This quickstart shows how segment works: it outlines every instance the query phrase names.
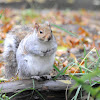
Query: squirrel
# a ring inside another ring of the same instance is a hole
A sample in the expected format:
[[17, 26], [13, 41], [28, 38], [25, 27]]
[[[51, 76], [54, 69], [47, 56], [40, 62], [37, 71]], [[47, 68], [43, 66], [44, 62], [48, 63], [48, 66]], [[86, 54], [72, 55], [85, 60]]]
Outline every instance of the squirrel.
[[19, 78], [24, 79], [31, 78], [33, 76], [37, 76], [48, 75], [52, 69], [53, 67], [55, 57], [55, 53], [57, 48], [57, 45], [56, 40], [53, 34], [51, 28], [51, 24], [50, 26], [49, 22], [44, 22], [46, 23], [42, 24], [35, 23], [33, 28], [32, 25], [26, 25], [20, 26], [22, 25], [16, 26], [7, 34], [4, 44], [4, 51], [3, 55], [5, 63], [5, 75], [8, 79], [17, 75], [18, 75]]

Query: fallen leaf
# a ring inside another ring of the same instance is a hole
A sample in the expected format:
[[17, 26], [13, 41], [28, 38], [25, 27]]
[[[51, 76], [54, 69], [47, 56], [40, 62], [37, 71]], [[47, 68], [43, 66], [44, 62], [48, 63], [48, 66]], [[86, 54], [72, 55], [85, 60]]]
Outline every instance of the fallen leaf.
[[59, 81], [66, 84], [71, 84], [71, 81], [69, 80], [57, 80]]
[[11, 31], [12, 25], [11, 23], [7, 23], [1, 28], [3, 33], [7, 33], [10, 29]]
[[0, 46], [0, 53], [2, 53], [4, 51], [2, 46], [1, 48]]
[[66, 67], [68, 64], [68, 60], [67, 60], [63, 63], [63, 67]]
[[78, 32], [79, 30], [79, 35], [82, 35], [86, 37], [91, 35], [86, 31], [86, 30], [81, 27], [79, 27]]
[[70, 53], [70, 57], [72, 57], [75, 61], [75, 63], [78, 63], [76, 56], [72, 53]]

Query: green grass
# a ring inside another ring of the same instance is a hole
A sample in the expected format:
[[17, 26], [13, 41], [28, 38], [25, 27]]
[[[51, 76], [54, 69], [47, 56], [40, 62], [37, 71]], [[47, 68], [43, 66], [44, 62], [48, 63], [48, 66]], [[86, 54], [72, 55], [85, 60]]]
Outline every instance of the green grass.
[[[100, 70], [97, 69], [95, 70], [91, 73], [89, 73], [85, 75], [80, 77], [81, 78], [74, 76], [70, 75], [72, 79], [73, 79], [77, 82], [76, 83], [74, 88], [79, 85], [81, 85], [82, 88], [87, 92], [92, 95], [93, 98], [99, 99], [100, 97], [100, 87], [94, 87], [96, 88], [91, 87], [97, 83], [98, 82], [94, 82], [93, 84], [87, 84], [86, 81], [92, 81], [91, 79], [94, 77], [99, 76], [100, 78]], [[79, 89], [78, 87], [78, 90], [77, 89], [78, 93], [74, 96], [78, 96], [76, 95], [80, 92], [78, 91]], [[97, 81], [100, 82], [100, 80]], [[78, 99], [73, 99], [76, 100]], [[91, 83], [92, 82], [90, 82], [90, 83]], [[89, 96], [90, 96], [90, 95], [89, 94]], [[89, 98], [89, 97], [88, 96], [88, 98]], [[94, 83], [95, 83], [95, 84], [94, 84]]]
[[[56, 80], [59, 76], [63, 74], [64, 76], [64, 73], [70, 65], [71, 65], [75, 64], [73, 62], [71, 63], [66, 66], [60, 71], [59, 72], [53, 79], [54, 80]], [[54, 66], [54, 68], [55, 68], [55, 67]]]

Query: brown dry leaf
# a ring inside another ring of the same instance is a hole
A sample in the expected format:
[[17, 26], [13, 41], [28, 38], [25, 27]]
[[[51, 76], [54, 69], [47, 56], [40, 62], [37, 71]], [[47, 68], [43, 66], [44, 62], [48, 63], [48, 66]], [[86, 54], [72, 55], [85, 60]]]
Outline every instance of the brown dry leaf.
[[78, 64], [84, 65], [84, 60], [81, 64], [81, 62]]
[[11, 23], [7, 23], [1, 28], [3, 33], [7, 33], [10, 29], [11, 31], [11, 29], [13, 25]]
[[0, 68], [5, 64], [2, 62], [0, 62]]
[[57, 66], [59, 65], [59, 62], [58, 61], [54, 61], [54, 65]]
[[75, 63], [78, 63], [76, 56], [72, 53], [70, 53], [70, 57], [72, 57], [75, 61]]
[[67, 60], [63, 63], [63, 67], [66, 67], [68, 64], [68, 60]]
[[17, 77], [19, 76], [14, 76], [16, 77], [13, 77], [8, 80], [7, 79], [2, 82], [0, 82], [0, 84], [3, 83], [12, 82], [13, 81], [22, 80]]
[[66, 40], [67, 44], [71, 47], [76, 47], [74, 46], [79, 45], [80, 40], [74, 37], [68, 36], [67, 35]]
[[100, 35], [93, 35], [93, 40], [95, 40], [99, 39], [100, 41]]
[[4, 10], [2, 8], [0, 11], [0, 14], [2, 14]]
[[80, 72], [79, 68], [75, 67], [71, 67], [70, 71], [71, 69], [71, 73], [80, 73]]
[[59, 36], [59, 38], [57, 38], [56, 37], [57, 43], [59, 46], [70, 47], [68, 44], [64, 43], [63, 38], [62, 36]]
[[79, 27], [78, 32], [79, 30], [79, 35], [86, 36], [90, 36], [90, 34], [85, 30], [81, 27]]
[[[65, 74], [74, 73], [80, 73], [80, 69], [79, 68], [75, 66], [73, 67], [69, 66]], [[82, 69], [82, 73], [85, 73], [84, 69], [83, 71]]]
[[82, 22], [81, 21], [81, 17], [80, 16], [75, 14], [74, 17], [75, 21], [78, 23]]
[[98, 43], [98, 48], [100, 51], [100, 43]]
[[0, 52], [1, 54], [4, 50], [4, 48], [2, 47], [0, 47]]

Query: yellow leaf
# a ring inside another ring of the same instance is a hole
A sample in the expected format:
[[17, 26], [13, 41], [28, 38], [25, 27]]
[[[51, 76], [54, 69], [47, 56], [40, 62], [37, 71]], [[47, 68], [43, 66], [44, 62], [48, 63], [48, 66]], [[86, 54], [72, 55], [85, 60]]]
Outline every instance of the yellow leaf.
[[76, 56], [72, 53], [71, 52], [70, 57], [74, 58], [76, 64], [78, 62]]
[[69, 80], [58, 80], [61, 82], [67, 84], [71, 84], [71, 81]]

